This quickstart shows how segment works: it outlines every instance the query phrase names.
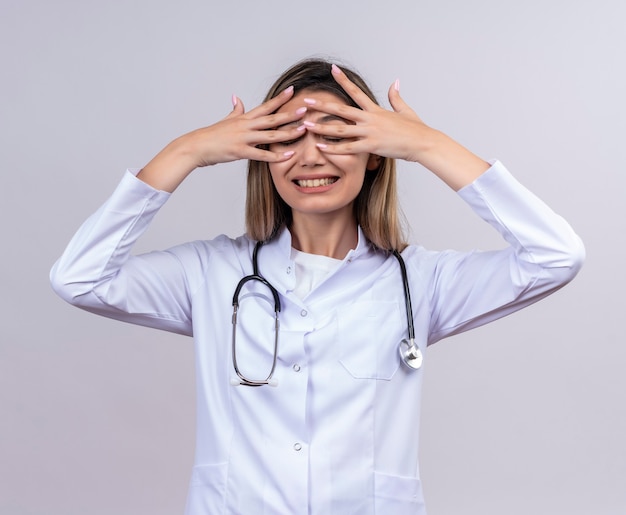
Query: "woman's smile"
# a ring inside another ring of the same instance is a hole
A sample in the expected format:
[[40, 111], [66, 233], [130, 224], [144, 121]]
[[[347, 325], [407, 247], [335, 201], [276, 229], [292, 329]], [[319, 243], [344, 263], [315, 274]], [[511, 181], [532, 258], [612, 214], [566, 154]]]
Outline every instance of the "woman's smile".
[[299, 187], [305, 190], [317, 189], [321, 187], [326, 187], [331, 185], [335, 183], [339, 180], [337, 177], [316, 177], [314, 178], [310, 178], [294, 179], [293, 182]]

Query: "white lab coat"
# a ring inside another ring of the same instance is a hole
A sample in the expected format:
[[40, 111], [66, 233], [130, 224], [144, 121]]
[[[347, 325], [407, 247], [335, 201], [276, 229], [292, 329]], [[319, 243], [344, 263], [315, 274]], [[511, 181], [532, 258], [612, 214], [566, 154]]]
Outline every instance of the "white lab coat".
[[[393, 256], [373, 248], [360, 232], [357, 248], [349, 252], [339, 267], [301, 301], [293, 293], [296, 278], [289, 230], [285, 230], [259, 251], [259, 271], [279, 291], [281, 303], [278, 362], [275, 374], [279, 386], [256, 388], [232, 385], [234, 374], [231, 352], [232, 293], [241, 277], [251, 273], [252, 242], [246, 236], [193, 242], [162, 251], [131, 257], [131, 248], [168, 197], [127, 173], [113, 195], [79, 230], [51, 272], [53, 288], [67, 301], [87, 310], [113, 318], [194, 336], [197, 385], [197, 434], [195, 462], [187, 501], [187, 515], [245, 514], [425, 515], [425, 509], [418, 469], [420, 401], [423, 372], [408, 370], [400, 361], [397, 346], [408, 330], [399, 264]], [[417, 342], [424, 353], [428, 344], [509, 314], [553, 292], [573, 278], [582, 264], [585, 249], [568, 224], [518, 183], [497, 161], [484, 175], [458, 193], [476, 213], [498, 230], [510, 246], [502, 250], [487, 252], [432, 252], [414, 244], [403, 251], [411, 289]], [[255, 284], [242, 292], [237, 339], [239, 366], [251, 378], [265, 378], [271, 363], [274, 330], [272, 294]]]

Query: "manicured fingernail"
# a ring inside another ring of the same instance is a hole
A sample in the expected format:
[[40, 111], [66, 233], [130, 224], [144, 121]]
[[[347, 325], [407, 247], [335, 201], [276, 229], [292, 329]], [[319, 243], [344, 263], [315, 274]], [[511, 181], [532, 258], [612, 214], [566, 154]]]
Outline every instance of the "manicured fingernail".
[[283, 155], [285, 157], [290, 157], [295, 154], [295, 151], [286, 151], [288, 152], [284, 152]]
[[288, 87], [282, 92], [286, 95], [288, 95], [292, 93], [294, 89], [293, 85]]
[[315, 123], [311, 122], [307, 120], [304, 120], [302, 124], [307, 127], [315, 127]]
[[326, 149], [327, 147], [327, 145], [323, 143], [317, 143], [316, 146], [321, 149]]
[[341, 72], [340, 68], [335, 64], [332, 64], [331, 69], [332, 73], [336, 75], [340, 74]]
[[234, 94], [233, 93], [231, 99], [233, 107], [234, 107], [237, 105], [238, 99], [237, 101], [237, 96]]
[[309, 105], [314, 105], [316, 104], [316, 100], [309, 98], [305, 98], [304, 97], [303, 102]]
[[394, 84], [394, 89], [397, 91], [401, 90], [400, 89], [400, 83], [399, 79], [396, 79], [395, 83]]
[[297, 131], [302, 132], [306, 129], [306, 126], [303, 124], [299, 125], [296, 129]]
[[307, 111], [307, 107], [301, 107], [295, 111], [297, 115], [301, 115], [303, 114]]

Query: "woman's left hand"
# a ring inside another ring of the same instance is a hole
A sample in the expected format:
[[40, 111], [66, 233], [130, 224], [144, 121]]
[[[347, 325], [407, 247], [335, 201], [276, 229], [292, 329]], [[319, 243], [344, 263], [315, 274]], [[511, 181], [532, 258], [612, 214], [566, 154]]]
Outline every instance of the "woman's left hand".
[[426, 125], [401, 97], [399, 91], [399, 81], [395, 82], [389, 89], [388, 97], [393, 111], [388, 110], [376, 104], [334, 64], [331, 70], [335, 79], [361, 109], [338, 102], [325, 102], [311, 99], [308, 103], [309, 109], [316, 110], [340, 117], [353, 123], [351, 124], [305, 124], [308, 131], [331, 138], [341, 138], [346, 140], [329, 145], [318, 143], [320, 150], [328, 154], [347, 154], [366, 153], [420, 163], [455, 190], [459, 189], [470, 183], [489, 168], [489, 164], [443, 133]]
[[425, 124], [400, 96], [398, 80], [389, 88], [388, 97], [393, 111], [385, 109], [374, 102], [337, 67], [333, 65], [332, 72], [335, 79], [361, 109], [338, 102], [324, 102], [316, 100], [312, 103], [307, 102], [311, 109], [335, 115], [354, 123], [350, 125], [328, 124], [318, 124], [306, 127], [309, 131], [323, 136], [344, 138], [348, 141], [326, 146], [320, 143], [320, 148], [330, 154], [352, 154], [365, 152], [381, 156], [419, 162], [421, 144], [426, 148], [429, 137], [436, 131]]

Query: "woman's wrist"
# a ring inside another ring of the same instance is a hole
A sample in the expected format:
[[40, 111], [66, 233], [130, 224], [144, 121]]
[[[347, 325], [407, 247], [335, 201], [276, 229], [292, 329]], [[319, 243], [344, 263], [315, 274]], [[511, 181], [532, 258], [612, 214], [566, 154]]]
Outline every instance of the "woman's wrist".
[[437, 130], [429, 128], [425, 133], [425, 137], [419, 142], [419, 150], [416, 154], [416, 161], [436, 175], [447, 184], [456, 191], [471, 183], [490, 167], [488, 163], [461, 145], [445, 134]]
[[193, 156], [193, 152], [185, 136], [181, 136], [170, 143], [162, 150], [137, 174], [137, 178], [145, 182], [156, 189], [169, 192], [173, 192], [194, 169], [198, 166]]

